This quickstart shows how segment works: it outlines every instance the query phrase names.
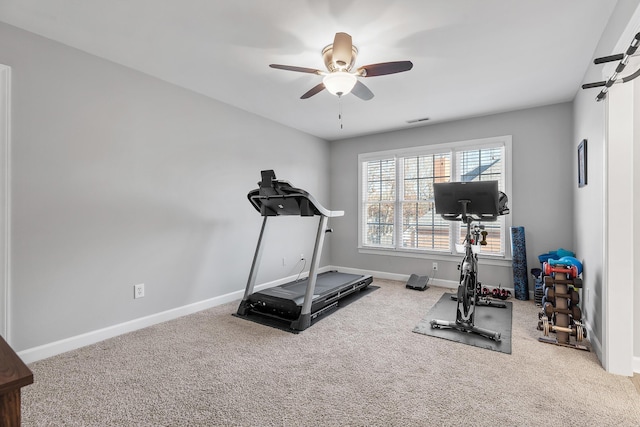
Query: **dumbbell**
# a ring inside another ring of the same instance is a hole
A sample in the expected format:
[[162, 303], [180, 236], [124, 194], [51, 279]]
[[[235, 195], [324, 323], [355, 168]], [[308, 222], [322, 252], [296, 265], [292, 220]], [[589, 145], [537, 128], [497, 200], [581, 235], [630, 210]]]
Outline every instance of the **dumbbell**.
[[580, 295], [578, 291], [573, 287], [570, 287], [569, 290], [571, 296], [570, 299], [573, 305], [576, 305], [580, 303]]
[[572, 305], [571, 308], [571, 314], [574, 321], [581, 321], [582, 315], [582, 313], [580, 307], [577, 305]]
[[576, 288], [582, 288], [583, 286], [583, 282], [581, 278], [565, 279], [557, 279], [551, 276], [544, 276], [544, 286], [546, 287], [550, 287], [554, 286], [555, 283], [564, 283], [572, 285]]
[[543, 270], [546, 275], [550, 275], [553, 273], [558, 273], [563, 274], [568, 276], [566, 277], [578, 277], [578, 268], [574, 265], [569, 264], [563, 265], [558, 264], [558, 265], [553, 266], [549, 263], [544, 262], [543, 266]]
[[480, 233], [482, 236], [482, 240], [480, 241], [480, 245], [485, 246], [487, 245], [487, 240], [486, 240], [488, 233], [488, 232], [484, 230]]
[[553, 287], [555, 283], [554, 281], [554, 278], [550, 276], [544, 276], [544, 288]]
[[539, 318], [546, 316], [551, 321], [555, 313], [566, 314], [572, 316], [573, 320], [580, 321], [582, 317], [582, 313], [580, 307], [576, 305], [573, 305], [569, 308], [565, 309], [555, 308], [552, 303], [547, 301], [542, 305], [542, 310], [539, 314]]
[[551, 318], [555, 312], [555, 308], [552, 303], [547, 301], [547, 302], [544, 303], [542, 307], [543, 307], [542, 311], [547, 318], [550, 319], [552, 319]]
[[544, 309], [539, 312], [538, 311], [538, 316], [539, 320], [542, 320], [542, 318], [547, 318], [550, 322], [554, 323], [555, 319], [555, 315], [553, 312], [550, 317], [544, 310]]
[[550, 332], [563, 333], [576, 337], [576, 341], [582, 341], [586, 336], [586, 331], [580, 322], [576, 322], [570, 327], [563, 327], [550, 324], [550, 323], [546, 317], [543, 317], [538, 324], [538, 329], [543, 331], [545, 336], [548, 336]]
[[545, 289], [545, 296], [547, 301], [552, 301], [558, 297], [562, 298], [566, 298], [571, 301], [571, 305], [579, 304], [579, 293], [572, 287], [569, 288], [567, 293], [563, 294], [557, 293], [554, 287], [549, 287]]

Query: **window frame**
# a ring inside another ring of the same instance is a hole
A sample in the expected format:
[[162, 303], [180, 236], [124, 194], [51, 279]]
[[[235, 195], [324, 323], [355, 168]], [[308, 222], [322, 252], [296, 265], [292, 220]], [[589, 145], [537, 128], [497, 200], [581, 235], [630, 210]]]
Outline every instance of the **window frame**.
[[[457, 152], [477, 149], [486, 149], [494, 147], [504, 147], [504, 191], [509, 199], [509, 206], [512, 212], [513, 201], [512, 192], [512, 135], [506, 135], [493, 137], [443, 143], [358, 154], [358, 249], [359, 253], [398, 256], [413, 258], [424, 258], [448, 260], [459, 257], [455, 249], [456, 237], [459, 228], [453, 222], [451, 229], [449, 247], [448, 251], [429, 249], [407, 248], [402, 247], [402, 205], [403, 201], [402, 186], [404, 184], [401, 158], [439, 154], [446, 152], [451, 152], [451, 179], [456, 181], [458, 163]], [[363, 168], [366, 162], [394, 158], [396, 165], [396, 197], [395, 204], [393, 246], [370, 246], [364, 244], [364, 208], [365, 204], [364, 195]], [[504, 217], [504, 255], [480, 253], [479, 258], [499, 264], [503, 261], [510, 261], [512, 257], [511, 252], [509, 230], [512, 225], [511, 214]]]

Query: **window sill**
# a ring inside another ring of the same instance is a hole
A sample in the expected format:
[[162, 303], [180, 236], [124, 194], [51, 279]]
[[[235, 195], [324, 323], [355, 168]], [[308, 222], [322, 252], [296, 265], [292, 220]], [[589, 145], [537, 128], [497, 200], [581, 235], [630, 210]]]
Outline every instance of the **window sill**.
[[[389, 248], [358, 247], [358, 252], [362, 254], [388, 256], [393, 256], [409, 258], [423, 259], [437, 261], [458, 262], [462, 260], [463, 254], [454, 254], [443, 252], [430, 252], [410, 250], [405, 250]], [[506, 267], [512, 267], [512, 259], [505, 256], [496, 256], [479, 254], [478, 261], [480, 265], [490, 265]]]

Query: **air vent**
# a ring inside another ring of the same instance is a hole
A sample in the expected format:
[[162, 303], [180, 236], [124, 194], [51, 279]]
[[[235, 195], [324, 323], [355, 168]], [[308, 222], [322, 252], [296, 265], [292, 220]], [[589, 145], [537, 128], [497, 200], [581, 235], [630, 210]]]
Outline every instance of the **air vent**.
[[427, 117], [423, 118], [421, 118], [410, 120], [407, 121], [408, 125], [409, 124], [417, 123], [427, 121], [430, 119]]

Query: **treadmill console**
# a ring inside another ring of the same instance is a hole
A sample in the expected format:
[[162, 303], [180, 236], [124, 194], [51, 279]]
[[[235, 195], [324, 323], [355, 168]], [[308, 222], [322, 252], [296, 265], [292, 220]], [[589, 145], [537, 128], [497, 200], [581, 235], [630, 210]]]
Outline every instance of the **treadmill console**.
[[320, 209], [316, 206], [312, 197], [305, 191], [294, 187], [287, 181], [281, 180], [277, 180], [273, 170], [265, 170], [261, 172], [262, 179], [258, 184], [260, 188], [250, 191], [247, 197], [262, 216], [274, 216], [285, 215], [308, 216], [321, 215]]

